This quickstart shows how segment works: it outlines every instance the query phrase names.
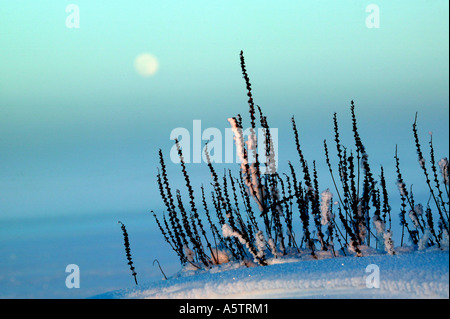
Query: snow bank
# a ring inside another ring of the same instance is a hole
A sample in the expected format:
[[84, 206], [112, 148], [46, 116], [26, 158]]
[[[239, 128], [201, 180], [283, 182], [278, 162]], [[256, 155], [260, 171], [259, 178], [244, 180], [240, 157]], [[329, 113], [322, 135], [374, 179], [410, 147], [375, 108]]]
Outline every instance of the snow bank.
[[[433, 249], [412, 252], [405, 249], [396, 248], [397, 254], [393, 256], [375, 253], [366, 257], [331, 257], [319, 260], [308, 260], [301, 256], [297, 258], [290, 257], [285, 259], [279, 257], [268, 266], [247, 267], [237, 263], [230, 263], [207, 270], [196, 270], [184, 269], [167, 280], [153, 282], [136, 287], [109, 292], [92, 298], [182, 298], [186, 299], [203, 298], [361, 298], [449, 298], [449, 252]], [[379, 288], [369, 288], [368, 281], [375, 275], [379, 275]], [[373, 272], [377, 268], [377, 273]]]

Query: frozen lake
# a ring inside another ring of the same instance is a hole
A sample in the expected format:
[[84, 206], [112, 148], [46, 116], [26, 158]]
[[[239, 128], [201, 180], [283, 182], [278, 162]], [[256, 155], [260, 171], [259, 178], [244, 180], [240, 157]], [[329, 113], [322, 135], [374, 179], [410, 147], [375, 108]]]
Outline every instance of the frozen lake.
[[[0, 281], [0, 298], [85, 298], [111, 290], [135, 286], [126, 258], [122, 233], [118, 220], [122, 221], [127, 227], [133, 260], [139, 282], [146, 282], [163, 278], [158, 267], [151, 265], [156, 257], [168, 276], [179, 270], [180, 266], [176, 256], [165, 243], [163, 237], [155, 227], [152, 214], [146, 213], [125, 213], [123, 214], [105, 214], [32, 218], [12, 220], [3, 220], [0, 224]], [[80, 275], [80, 288], [67, 288], [65, 282], [68, 275], [65, 267], [70, 264], [79, 265]]]

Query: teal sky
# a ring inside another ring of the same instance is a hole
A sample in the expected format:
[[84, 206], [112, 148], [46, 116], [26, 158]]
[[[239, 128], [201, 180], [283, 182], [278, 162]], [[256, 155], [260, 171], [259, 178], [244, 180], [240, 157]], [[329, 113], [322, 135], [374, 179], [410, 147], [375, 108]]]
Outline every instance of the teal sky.
[[[160, 205], [155, 178], [158, 147], [167, 153], [173, 143], [169, 139], [170, 131], [177, 127], [192, 128], [192, 120], [201, 119], [203, 127], [228, 128], [226, 119], [239, 113], [246, 115], [246, 94], [239, 63], [239, 50], [244, 52], [256, 102], [263, 107], [271, 125], [280, 130], [280, 162], [295, 157], [289, 119], [296, 115], [306, 153], [312, 159], [323, 161], [322, 142], [324, 138], [332, 140], [332, 114], [337, 112], [344, 125], [349, 123], [349, 101], [355, 99], [362, 133], [374, 162], [391, 166], [395, 144], [399, 144], [405, 168], [417, 166], [410, 128], [415, 112], [419, 112], [419, 125], [425, 146], [429, 130], [433, 132], [437, 156], [448, 156], [449, 102], [449, 24], [448, 1], [219, 1], [73, 1], [80, 8], [80, 29], [66, 28], [66, 3], [59, 1], [16, 1], [1, 1], [0, 10], [0, 217], [18, 217], [48, 214], [126, 211], [146, 211]], [[144, 79], [134, 68], [134, 58], [144, 51], [153, 54], [159, 60], [159, 71], [153, 76]], [[380, 9], [380, 29], [366, 28], [366, 5], [376, 3]], [[414, 180], [416, 170], [406, 175]]]

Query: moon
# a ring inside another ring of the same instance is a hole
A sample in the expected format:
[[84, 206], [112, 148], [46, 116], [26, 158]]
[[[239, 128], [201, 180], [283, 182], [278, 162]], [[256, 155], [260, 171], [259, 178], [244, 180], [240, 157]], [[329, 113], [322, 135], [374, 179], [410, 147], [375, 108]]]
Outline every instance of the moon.
[[136, 57], [134, 62], [134, 66], [136, 70], [141, 76], [145, 77], [149, 77], [154, 75], [157, 71], [159, 67], [159, 64], [157, 59], [154, 55], [147, 53], [144, 53], [140, 54]]

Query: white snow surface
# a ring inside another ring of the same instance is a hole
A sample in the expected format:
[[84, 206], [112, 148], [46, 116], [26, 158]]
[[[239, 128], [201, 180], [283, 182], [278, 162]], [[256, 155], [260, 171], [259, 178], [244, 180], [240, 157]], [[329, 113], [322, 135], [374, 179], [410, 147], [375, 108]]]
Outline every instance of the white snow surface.
[[[254, 266], [248, 263], [231, 262], [208, 269], [194, 270], [194, 267], [186, 267], [166, 280], [152, 282], [129, 288], [109, 292], [92, 297], [104, 299], [116, 298], [121, 299], [162, 299], [205, 299], [209, 298], [220, 299], [224, 298], [233, 299], [280, 299], [303, 298], [340, 299], [384, 299], [403, 298], [414, 299], [431, 298], [436, 299], [449, 298], [449, 251], [435, 248], [419, 251], [408, 248], [397, 248], [394, 256], [367, 248], [363, 252], [365, 257], [345, 256], [334, 257], [326, 253], [319, 253], [319, 260], [313, 260], [308, 254], [299, 254], [294, 257], [280, 257], [269, 259], [269, 266]], [[367, 282], [375, 273], [370, 265], [377, 265], [379, 272], [379, 287], [368, 288]]]

